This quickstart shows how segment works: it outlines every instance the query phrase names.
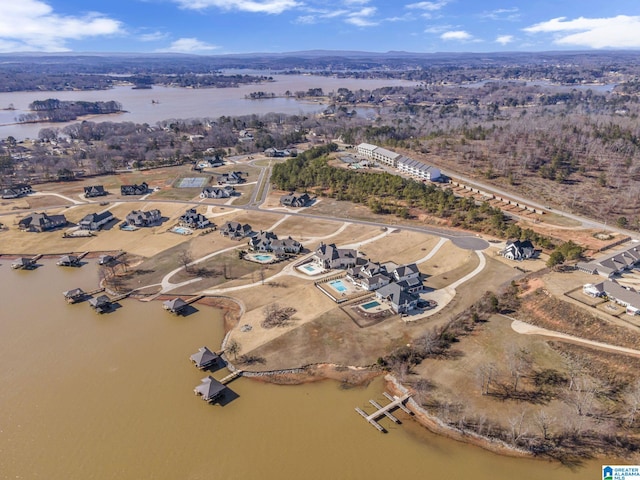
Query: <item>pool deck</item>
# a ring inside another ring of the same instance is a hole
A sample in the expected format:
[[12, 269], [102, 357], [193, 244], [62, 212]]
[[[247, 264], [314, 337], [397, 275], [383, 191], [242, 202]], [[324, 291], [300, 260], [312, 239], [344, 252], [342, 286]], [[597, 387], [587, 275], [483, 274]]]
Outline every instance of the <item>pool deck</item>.
[[[276, 263], [279, 259], [275, 254], [265, 253], [247, 253], [244, 257], [245, 260], [251, 261], [257, 263], [263, 264], [267, 264]], [[267, 259], [261, 259], [256, 257], [270, 257]]]

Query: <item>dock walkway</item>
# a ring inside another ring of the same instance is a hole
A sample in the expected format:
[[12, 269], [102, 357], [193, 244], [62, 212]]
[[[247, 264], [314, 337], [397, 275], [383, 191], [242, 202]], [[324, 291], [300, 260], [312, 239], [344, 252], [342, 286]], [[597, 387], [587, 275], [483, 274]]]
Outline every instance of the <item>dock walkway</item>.
[[383, 433], [386, 433], [386, 429], [380, 425], [376, 420], [384, 415], [397, 424], [401, 423], [390, 411], [396, 408], [400, 408], [407, 413], [411, 415], [411, 411], [403, 404], [407, 399], [411, 397], [411, 394], [406, 394], [401, 397], [392, 396], [386, 392], [383, 392], [385, 397], [390, 400], [389, 404], [382, 406], [372, 399], [368, 401], [377, 409], [373, 414], [368, 415], [361, 409], [357, 407], [355, 409], [366, 421], [372, 425], [378, 430]]

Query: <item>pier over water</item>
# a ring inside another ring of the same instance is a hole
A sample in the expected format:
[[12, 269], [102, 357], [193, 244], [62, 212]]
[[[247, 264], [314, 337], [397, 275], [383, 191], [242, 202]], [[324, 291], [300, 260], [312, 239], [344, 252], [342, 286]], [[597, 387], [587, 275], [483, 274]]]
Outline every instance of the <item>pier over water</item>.
[[401, 397], [392, 396], [386, 392], [382, 394], [391, 401], [388, 405], [382, 406], [372, 399], [368, 401], [377, 409], [373, 414], [368, 415], [361, 409], [357, 407], [355, 409], [366, 421], [372, 425], [378, 430], [383, 433], [388, 432], [377, 421], [380, 417], [385, 416], [395, 423], [400, 424], [400, 420], [390, 413], [394, 408], [400, 408], [410, 415], [412, 413], [403, 403], [410, 398], [412, 394], [406, 394]]

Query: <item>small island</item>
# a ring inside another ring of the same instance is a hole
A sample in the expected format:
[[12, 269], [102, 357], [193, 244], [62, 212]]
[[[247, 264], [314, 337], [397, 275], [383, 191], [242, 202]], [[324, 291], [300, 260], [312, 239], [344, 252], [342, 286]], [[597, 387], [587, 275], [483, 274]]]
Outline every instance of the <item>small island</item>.
[[21, 115], [17, 117], [17, 122], [22, 123], [55, 122], [66, 122], [75, 120], [80, 116], [120, 113], [124, 111], [121, 104], [116, 101], [109, 101], [105, 102], [101, 101], [92, 102], [82, 101], [63, 101], [56, 99], [36, 100], [29, 105], [30, 113]]

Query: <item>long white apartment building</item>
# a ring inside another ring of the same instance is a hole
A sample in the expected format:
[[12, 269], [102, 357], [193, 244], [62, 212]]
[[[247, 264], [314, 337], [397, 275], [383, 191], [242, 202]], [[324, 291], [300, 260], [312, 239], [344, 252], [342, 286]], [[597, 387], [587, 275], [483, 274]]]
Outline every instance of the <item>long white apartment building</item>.
[[402, 155], [374, 145], [366, 143], [361, 143], [355, 148], [358, 154], [372, 159], [376, 161], [396, 168], [398, 161], [402, 156]]
[[434, 181], [440, 178], [441, 172], [438, 168], [428, 165], [418, 160], [411, 159], [403, 156], [398, 162], [397, 167], [399, 171], [419, 178], [425, 180]]
[[381, 163], [397, 168], [400, 172], [408, 174], [424, 180], [435, 181], [441, 177], [441, 171], [437, 168], [426, 164], [420, 161], [405, 157], [400, 154], [391, 151], [378, 146], [366, 143], [362, 143], [356, 146], [356, 152], [360, 155], [364, 156]]

